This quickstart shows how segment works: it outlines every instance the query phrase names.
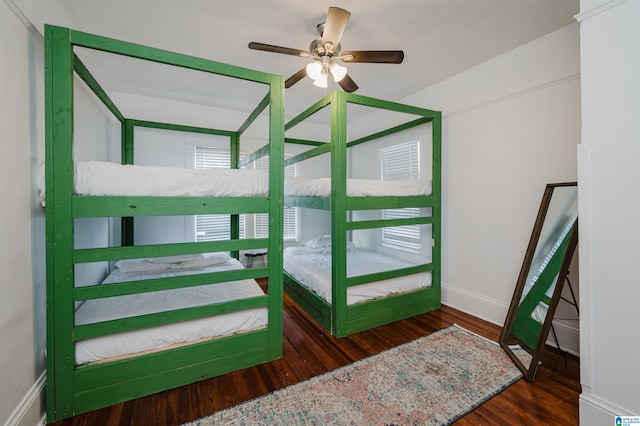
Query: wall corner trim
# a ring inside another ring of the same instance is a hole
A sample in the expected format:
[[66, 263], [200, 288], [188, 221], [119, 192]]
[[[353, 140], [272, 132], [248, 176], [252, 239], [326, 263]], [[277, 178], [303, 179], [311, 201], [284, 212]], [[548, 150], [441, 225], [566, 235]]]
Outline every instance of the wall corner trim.
[[[6, 421], [5, 426], [32, 426], [31, 424], [27, 425], [25, 422], [30, 418], [42, 419], [44, 409], [39, 402], [44, 400], [44, 395], [46, 380], [46, 370], [39, 377], [22, 399], [16, 408]], [[41, 422], [37, 424], [42, 424]]]
[[578, 22], [582, 22], [593, 17], [610, 9], [618, 6], [630, 0], [612, 0], [599, 6], [576, 15], [574, 17]]
[[7, 5], [13, 12], [16, 16], [25, 26], [31, 33], [40, 37], [44, 37], [43, 36], [20, 8], [21, 7], [17, 6], [13, 0], [3, 0]]

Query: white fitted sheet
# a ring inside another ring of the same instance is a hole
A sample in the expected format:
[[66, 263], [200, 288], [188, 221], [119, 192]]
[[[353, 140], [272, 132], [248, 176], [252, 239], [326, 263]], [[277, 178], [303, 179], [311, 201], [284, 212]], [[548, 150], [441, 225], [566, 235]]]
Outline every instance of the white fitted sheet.
[[[307, 247], [297, 246], [285, 248], [284, 253], [284, 270], [328, 302], [331, 303], [332, 298], [331, 285], [331, 252], [315, 250]], [[347, 305], [352, 305], [363, 301], [431, 286], [431, 272], [414, 274], [351, 287], [347, 288]], [[347, 257], [347, 276], [350, 277], [415, 266], [414, 264], [393, 258], [373, 251], [358, 249], [348, 250]]]
[[[359, 179], [351, 178], [347, 180], [347, 196], [401, 196], [430, 195], [432, 188], [432, 182], [426, 179], [406, 181], [387, 181], [372, 179]], [[328, 197], [331, 193], [331, 178], [316, 178], [290, 177], [285, 180], [285, 195], [290, 196], [309, 196]]]
[[[76, 364], [80, 364], [165, 348], [174, 345], [261, 328], [267, 325], [268, 313], [266, 308], [257, 308], [248, 310], [128, 332], [83, 340], [76, 343]], [[76, 325], [80, 325], [183, 308], [264, 295], [263, 291], [255, 280], [242, 280], [231, 282], [132, 295], [114, 297], [97, 300], [87, 300], [76, 310]], [[201, 269], [147, 273], [122, 273], [116, 270], [105, 279], [103, 285], [125, 281], [135, 281], [147, 279], [235, 269], [243, 269], [242, 265], [235, 258], [226, 263]]]
[[[250, 169], [191, 169], [172, 167], [125, 165], [109, 162], [92, 161], [75, 163], [74, 184], [75, 193], [81, 195], [147, 196], [267, 196], [269, 192], [269, 176], [267, 171]], [[45, 194], [45, 186], [44, 165], [38, 169], [39, 200], [44, 206]]]

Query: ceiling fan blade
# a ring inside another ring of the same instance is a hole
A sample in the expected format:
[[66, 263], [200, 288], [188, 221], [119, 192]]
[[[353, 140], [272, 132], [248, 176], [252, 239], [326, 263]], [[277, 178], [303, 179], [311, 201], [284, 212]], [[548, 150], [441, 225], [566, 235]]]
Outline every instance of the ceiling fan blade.
[[304, 67], [293, 75], [285, 80], [285, 88], [289, 88], [290, 87], [307, 76], [306, 67]]
[[326, 20], [324, 24], [324, 28], [322, 36], [322, 43], [324, 47], [327, 42], [331, 42], [334, 47], [337, 47], [351, 15], [349, 11], [336, 7], [329, 7], [329, 8]]
[[251, 42], [247, 45], [250, 49], [266, 51], [276, 53], [286, 54], [290, 55], [307, 57], [305, 56], [311, 56], [310, 52], [297, 49], [290, 48], [278, 46], [256, 42]]
[[380, 63], [384, 63], [401, 64], [404, 58], [404, 53], [400, 50], [391, 50], [387, 51], [383, 50], [372, 50], [370, 51], [345, 51], [340, 54], [344, 62]]
[[342, 87], [342, 89], [345, 91], [350, 93], [356, 91], [358, 88], [357, 84], [352, 80], [348, 74], [347, 75], [337, 83]]

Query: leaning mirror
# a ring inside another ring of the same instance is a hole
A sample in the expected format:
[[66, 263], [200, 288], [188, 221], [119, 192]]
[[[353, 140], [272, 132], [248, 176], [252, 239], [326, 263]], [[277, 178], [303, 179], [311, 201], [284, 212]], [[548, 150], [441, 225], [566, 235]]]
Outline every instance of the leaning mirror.
[[578, 199], [576, 182], [550, 184], [546, 186], [510, 306], [500, 338], [500, 345], [520, 369], [527, 380], [533, 381], [549, 333], [556, 307], [560, 299], [563, 285], [577, 242]]

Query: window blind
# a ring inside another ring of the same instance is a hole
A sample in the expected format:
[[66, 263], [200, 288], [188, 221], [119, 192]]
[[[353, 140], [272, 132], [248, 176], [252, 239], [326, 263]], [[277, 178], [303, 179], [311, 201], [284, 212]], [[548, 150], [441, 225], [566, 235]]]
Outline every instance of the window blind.
[[[285, 207], [283, 213], [284, 217], [283, 232], [283, 239], [296, 239], [297, 219], [297, 209], [293, 207]], [[268, 214], [255, 214], [254, 218], [255, 234], [256, 238], [268, 238]], [[269, 170], [269, 158], [265, 156], [258, 159], [255, 163], [256, 169]], [[294, 164], [285, 167], [284, 174], [285, 178], [296, 176], [296, 165]], [[285, 155], [286, 159], [292, 155]]]
[[[382, 180], [414, 180], [420, 177], [420, 149], [419, 141], [415, 140], [379, 149], [381, 173]], [[393, 248], [398, 248], [418, 253], [421, 247], [420, 225], [407, 225], [409, 226], [389, 227], [382, 228], [382, 245]], [[419, 217], [419, 208], [405, 208], [403, 209], [382, 209], [382, 219], [395, 219]]]
[[[215, 215], [196, 215], [196, 241], [206, 241], [227, 240], [231, 238], [230, 229], [230, 215], [219, 214]], [[227, 150], [217, 148], [205, 147], [196, 147], [195, 160], [195, 169], [222, 168], [230, 168], [231, 160], [231, 153]], [[240, 215], [239, 220], [239, 230], [240, 238], [244, 238], [245, 234], [245, 219], [244, 215]], [[242, 152], [240, 157], [243, 157]]]

